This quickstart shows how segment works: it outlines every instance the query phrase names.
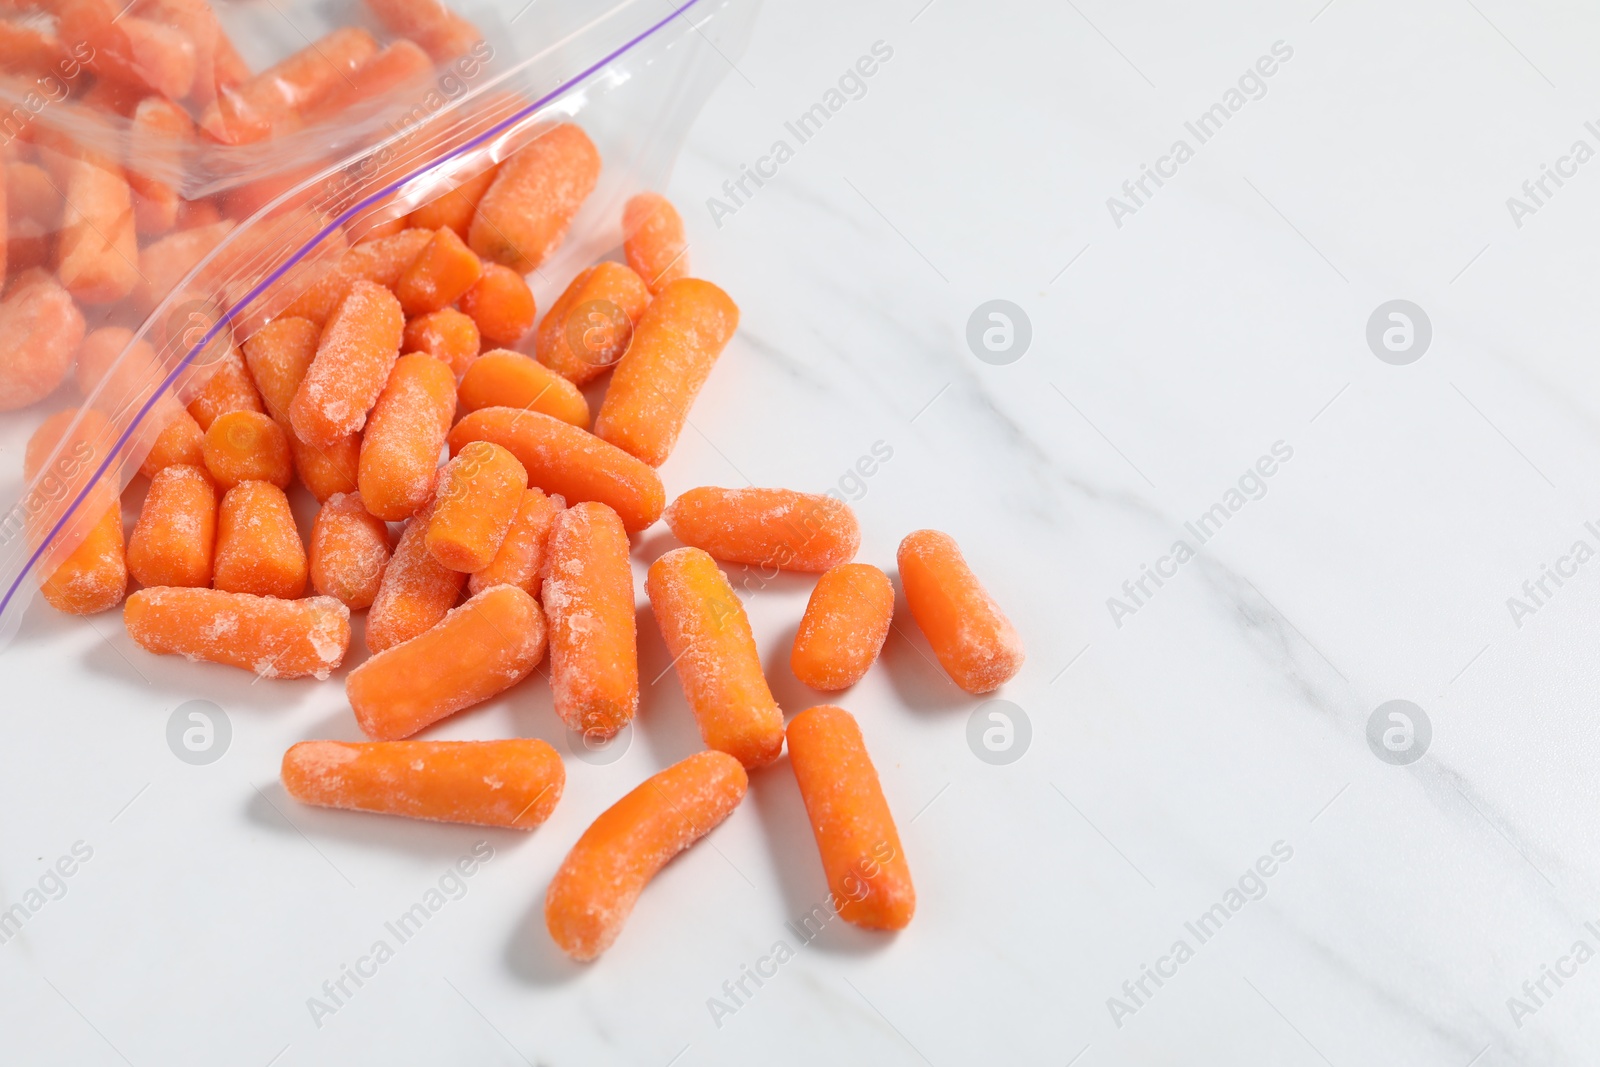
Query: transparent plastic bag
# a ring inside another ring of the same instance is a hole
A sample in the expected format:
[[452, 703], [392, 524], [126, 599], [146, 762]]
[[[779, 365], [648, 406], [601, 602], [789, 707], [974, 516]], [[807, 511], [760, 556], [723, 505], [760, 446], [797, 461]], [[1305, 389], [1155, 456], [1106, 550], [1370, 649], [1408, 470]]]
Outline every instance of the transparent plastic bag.
[[[542, 311], [574, 274], [621, 243], [622, 206], [633, 193], [663, 185], [695, 114], [743, 47], [755, 13], [756, 0], [688, 0], [676, 8], [634, 0], [599, 7], [579, 1], [540, 0], [506, 20], [491, 10], [461, 9], [485, 34], [472, 48], [339, 114], [261, 142], [233, 145], [185, 141], [181, 151], [141, 133], [131, 119], [104, 116], [64, 99], [33, 114], [31, 159], [24, 167], [86, 171], [84, 145], [174, 190], [192, 225], [139, 240], [138, 279], [126, 296], [98, 302], [76, 301], [86, 334], [102, 331], [94, 368], [79, 358], [46, 397], [0, 414], [0, 485], [0, 644], [10, 640], [41, 581], [86, 540], [104, 513], [109, 493], [125, 489], [178, 409], [190, 403], [257, 328], [284, 308], [351, 245], [511, 156], [560, 121], [580, 124], [601, 153], [602, 173], [559, 248], [528, 278]], [[265, 27], [248, 37], [269, 62], [342, 25], [372, 24], [359, 10], [336, 7], [314, 16], [311, 9], [289, 11], [274, 38]], [[0, 302], [0, 330], [17, 327], [3, 303], [28, 284], [45, 285], [51, 261], [13, 271]], [[6, 376], [27, 378], [19, 361], [38, 358], [0, 340], [0, 397]], [[25, 450], [44, 420], [71, 408], [79, 413], [59, 416], [53, 446]], [[61, 245], [63, 233], [86, 218], [68, 207], [57, 233], [19, 235]], [[29, 152], [9, 151], [8, 175]]]

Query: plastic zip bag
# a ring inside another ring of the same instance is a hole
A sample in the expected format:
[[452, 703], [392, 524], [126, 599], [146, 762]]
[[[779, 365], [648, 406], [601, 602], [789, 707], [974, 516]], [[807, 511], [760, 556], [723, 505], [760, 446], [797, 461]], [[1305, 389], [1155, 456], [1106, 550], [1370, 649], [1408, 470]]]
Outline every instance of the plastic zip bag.
[[[596, 12], [583, 3], [540, 0], [466, 52], [432, 70], [431, 81], [413, 81], [362, 102], [336, 137], [316, 122], [262, 144], [192, 146], [159, 162], [144, 154], [133, 157], [179, 191], [183, 205], [220, 201], [226, 210], [250, 212], [234, 223], [220, 211], [181, 232], [202, 247], [149, 249], [165, 238], [140, 242], [140, 280], [125, 299], [82, 305], [85, 330], [123, 326], [127, 337], [93, 382], [83, 374], [83, 361], [46, 400], [0, 416], [0, 445], [12, 461], [0, 467], [0, 490], [11, 503], [0, 521], [0, 643], [10, 639], [40, 580], [83, 543], [100, 520], [101, 495], [128, 485], [165, 427], [161, 417], [195, 398], [257, 328], [279, 312], [349, 245], [506, 159], [558, 121], [577, 121], [595, 143], [603, 161], [599, 183], [577, 214], [562, 246], [529, 279], [542, 305], [575, 273], [620, 243], [622, 205], [631, 194], [664, 183], [692, 118], [743, 46], [755, 12], [754, 0], [687, 0], [675, 9], [629, 0]], [[25, 444], [47, 416], [73, 406], [82, 412], [60, 428], [56, 446], [29, 457], [30, 477], [21, 470]], [[42, 109], [34, 120], [51, 140], [86, 136], [83, 112]], [[127, 124], [99, 117], [91, 143], [143, 154], [148, 147]], [[74, 377], [85, 379], [86, 396], [74, 395]]]

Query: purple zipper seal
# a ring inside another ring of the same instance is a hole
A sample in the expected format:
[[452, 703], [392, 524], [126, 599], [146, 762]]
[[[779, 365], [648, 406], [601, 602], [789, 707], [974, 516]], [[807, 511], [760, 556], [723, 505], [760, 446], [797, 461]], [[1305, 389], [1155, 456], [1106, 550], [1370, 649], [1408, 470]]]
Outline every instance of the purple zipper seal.
[[398, 191], [405, 184], [485, 142], [530, 115], [590, 77], [660, 31], [700, 0], [685, 0], [671, 13], [541, 98], [429, 163], [371, 194], [344, 211], [223, 314], [164, 379], [115, 442], [111, 452], [23, 566], [0, 601], [0, 617], [5, 612], [28, 575], [127, 444], [157, 400], [165, 396], [177, 378], [226, 325], [230, 325], [237, 313], [248, 306], [333, 232], [356, 214]]

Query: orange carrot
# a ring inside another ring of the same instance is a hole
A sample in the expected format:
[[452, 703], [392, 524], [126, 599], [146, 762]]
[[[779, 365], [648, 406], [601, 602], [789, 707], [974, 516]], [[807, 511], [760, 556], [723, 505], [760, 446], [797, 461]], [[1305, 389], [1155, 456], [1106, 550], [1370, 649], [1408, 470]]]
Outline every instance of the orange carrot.
[[487, 407], [525, 408], [543, 413], [585, 429], [589, 421], [588, 403], [576, 385], [528, 356], [505, 349], [494, 349], [481, 355], [470, 365], [461, 381], [458, 403], [461, 412], [468, 413]]
[[536, 268], [560, 245], [574, 216], [597, 182], [601, 164], [599, 154], [589, 137], [577, 126], [566, 122], [550, 128], [502, 163], [495, 179], [478, 204], [468, 235], [471, 248], [483, 258], [512, 267], [524, 274]]
[[714, 284], [696, 279], [682, 279], [665, 286], [652, 301], [637, 326], [627, 352], [617, 364], [595, 423], [596, 434], [654, 466], [660, 466], [670, 453], [688, 417], [692, 403], [738, 324], [739, 312], [731, 299]]
[[268, 678], [326, 678], [340, 666], [350, 643], [349, 609], [330, 597], [315, 597], [294, 601], [212, 589], [157, 587], [136, 591], [128, 599], [123, 616], [128, 635], [143, 648], [155, 654], [180, 654], [188, 658], [238, 667]]
[[210, 585], [216, 532], [217, 506], [216, 489], [209, 475], [201, 468], [185, 465], [163, 467], [152, 479], [142, 510], [127, 546], [127, 569], [144, 586], [204, 587]]
[[699, 752], [648, 779], [606, 810], [590, 825], [568, 853], [546, 893], [545, 924], [556, 944], [570, 957], [584, 961], [596, 958], [614, 943], [643, 889], [665, 864], [716, 827], [736, 808], [748, 789], [748, 776], [738, 761], [720, 752]]
[[203, 468], [205, 464], [203, 447], [204, 435], [198, 424], [189, 413], [169, 397], [164, 397], [152, 411], [153, 421], [162, 427], [141, 464], [140, 472], [148, 478], [153, 478], [161, 470], [173, 465], [187, 465]]
[[665, 286], [689, 274], [688, 246], [681, 217], [671, 203], [657, 193], [646, 192], [631, 198], [624, 207], [624, 251], [628, 264], [644, 280], [652, 294], [660, 292]]
[[524, 493], [517, 513], [493, 561], [486, 567], [471, 574], [468, 579], [468, 592], [473, 595], [499, 584], [515, 585], [534, 596], [540, 596], [544, 574], [548, 539], [556, 517], [566, 505], [560, 496], [550, 497], [537, 487], [530, 487]]
[[898, 549], [897, 562], [908, 607], [945, 670], [961, 689], [974, 695], [993, 691], [1020, 671], [1025, 656], [1020, 636], [970, 569], [953, 538], [936, 530], [918, 530], [906, 536]]
[[377, 53], [377, 43], [365, 29], [345, 26], [330, 33], [264, 71], [231, 88], [222, 89], [199, 121], [205, 131], [223, 144], [243, 144], [270, 138], [276, 127], [299, 123], [299, 116], [341, 86]]
[[383, 95], [400, 86], [420, 82], [432, 69], [432, 64], [424, 51], [411, 41], [397, 40], [357, 68], [348, 79], [338, 83], [313, 106], [306, 109], [300, 117], [308, 124], [336, 115], [354, 105]]
[[545, 628], [539, 606], [533, 598], [515, 586], [496, 586], [468, 600], [423, 634], [379, 652], [350, 673], [345, 688], [361, 730], [376, 740], [395, 740], [409, 736], [458, 711], [495, 697], [527, 676], [545, 654]]
[[453, 230], [442, 226], [401, 275], [393, 289], [407, 316], [418, 316], [438, 311], [453, 303], [475, 285], [482, 273], [483, 265], [477, 256]]
[[453, 308], [445, 308], [438, 311], [411, 319], [407, 322], [403, 337], [402, 350], [406, 352], [423, 352], [434, 356], [450, 366], [459, 383], [481, 351], [481, 336], [477, 326], [470, 316]]
[[[163, 159], [177, 165], [182, 143], [193, 136], [193, 124], [182, 108], [161, 96], [147, 96], [136, 105], [130, 122], [130, 131], [141, 157], [147, 159]], [[150, 177], [130, 169], [126, 177], [133, 192], [136, 229], [141, 234], [160, 234], [172, 229], [177, 220], [181, 200], [176, 189], [157, 177]]]
[[202, 446], [205, 466], [220, 487], [227, 489], [246, 481], [267, 481], [281, 489], [287, 489], [292, 481], [293, 467], [288, 438], [279, 424], [263, 412], [235, 411], [217, 417], [205, 434]]
[[541, 739], [519, 738], [493, 741], [402, 741], [349, 743], [333, 741], [297, 742], [283, 756], [281, 776], [286, 791], [298, 801], [317, 806], [532, 831], [548, 818], [560, 798], [566, 780], [559, 753]]
[[195, 74], [190, 98], [202, 107], [214, 101], [218, 88], [229, 88], [245, 80], [250, 73], [206, 0], [156, 0], [148, 5], [148, 16], [178, 28], [192, 42], [195, 54]]
[[390, 291], [370, 281], [353, 281], [346, 296], [323, 330], [316, 354], [290, 406], [291, 423], [297, 436], [308, 443], [323, 448], [362, 428], [398, 357], [405, 322], [398, 302]]
[[59, 188], [46, 171], [36, 164], [12, 161], [5, 166], [7, 214], [5, 258], [12, 276], [18, 275], [29, 268], [45, 266], [51, 262], [55, 235], [64, 204]]
[[868, 564], [848, 563], [830, 569], [820, 577], [811, 594], [796, 635], [790, 658], [791, 669], [798, 679], [812, 688], [827, 691], [844, 690], [861, 679], [878, 657], [891, 625], [895, 597], [892, 583], [882, 571]]
[[381, 520], [398, 521], [417, 513], [431, 498], [436, 483], [438, 459], [450, 427], [456, 405], [455, 378], [447, 366], [432, 356], [416, 353], [399, 358], [373, 410], [361, 446], [358, 481], [366, 508]]
[[435, 62], [442, 62], [461, 56], [484, 38], [478, 29], [439, 0], [367, 0], [367, 5], [391, 33], [412, 39], [422, 46]]
[[426, 538], [428, 549], [437, 561], [452, 569], [468, 573], [483, 569], [494, 559], [519, 508], [527, 483], [527, 471], [506, 448], [486, 442], [475, 442], [466, 446], [440, 470], [436, 496]]
[[642, 279], [630, 268], [610, 261], [604, 261], [579, 273], [548, 311], [536, 334], [535, 351], [539, 362], [577, 385], [585, 384], [616, 363], [628, 349], [634, 329], [650, 302], [650, 293]]
[[655, 471], [640, 461], [582, 429], [539, 412], [508, 408], [483, 408], [462, 418], [448, 434], [453, 455], [473, 441], [487, 440], [507, 448], [528, 471], [529, 482], [572, 503], [587, 500], [602, 502], [617, 512], [629, 534], [645, 529], [659, 519], [664, 503], [664, 490]]
[[601, 503], [581, 502], [557, 515], [549, 542], [549, 566], [543, 589], [543, 601], [548, 617], [551, 664], [550, 682], [555, 710], [569, 729], [597, 739], [609, 738], [631, 721], [638, 708], [639, 692], [634, 595], [628, 536], [615, 512]]
[[713, 559], [699, 548], [679, 548], [662, 555], [648, 569], [646, 588], [659, 627], [706, 746], [735, 756], [748, 768], [762, 766], [777, 759], [783, 748], [783, 718], [763, 675], [756, 645], [745, 610]]
[[[69, 554], [51, 546], [48, 575], [40, 583], [46, 601], [62, 613], [86, 615], [105, 611], [121, 602], [127, 587], [127, 571], [121, 509], [115, 490], [117, 475], [114, 468], [90, 488], [78, 510], [77, 526], [98, 516], [82, 535], [81, 541]], [[104, 415], [91, 409], [83, 411], [76, 429], [71, 424], [81, 415], [77, 409], [66, 409], [43, 421], [30, 437], [24, 453], [24, 477], [31, 482], [43, 473], [45, 464], [60, 446], [52, 471], [55, 477], [35, 491], [55, 500], [75, 500], [103, 458], [111, 431]], [[36, 540], [43, 537], [43, 529], [30, 529]], [[41, 502], [37, 515], [46, 515]], [[32, 494], [26, 504], [36, 502]]]
[[[138, 257], [139, 279], [129, 298], [132, 305], [143, 314], [153, 311], [210, 252], [217, 247], [236, 225], [227, 219], [175, 230], [141, 248]], [[197, 343], [203, 330], [192, 338]]]
[[414, 517], [404, 531], [384, 573], [367, 618], [364, 638], [370, 652], [377, 653], [408, 641], [432, 628], [455, 606], [466, 576], [439, 564], [427, 550], [426, 536], [432, 509], [430, 505]]
[[333, 315], [355, 281], [364, 280], [389, 288], [394, 286], [403, 272], [432, 238], [432, 230], [406, 229], [391, 236], [374, 239], [353, 248], [336, 260], [322, 265], [311, 275], [311, 279], [283, 311], [284, 315], [306, 318], [321, 326]]
[[315, 355], [320, 329], [311, 321], [295, 317], [282, 317], [265, 324], [244, 344], [244, 357], [267, 411], [285, 431], [297, 474], [320, 503], [337, 494], [356, 491], [361, 435], [351, 434], [322, 449], [309, 445], [295, 436], [289, 416], [291, 403]]
[[84, 338], [85, 322], [69, 293], [51, 276], [35, 269], [14, 279], [0, 304], [0, 349], [6, 354], [0, 361], [0, 411], [16, 410], [40, 401], [58, 388], [72, 367], [73, 356]]
[[61, 39], [89, 44], [92, 58], [85, 62], [90, 69], [112, 81], [139, 85], [174, 100], [187, 96], [195, 79], [196, 56], [193, 42], [177, 27], [131, 14], [108, 0], [61, 0], [55, 7]]
[[314, 525], [310, 543], [308, 565], [313, 588], [320, 594], [333, 597], [354, 611], [368, 608], [376, 597], [392, 548], [387, 525], [366, 511], [359, 493], [331, 495], [321, 508]]
[[897, 830], [855, 718], [841, 708], [822, 704], [799, 713], [787, 727], [790, 758], [816, 839], [834, 907], [842, 918], [858, 926], [871, 929], [899, 930], [910, 922], [915, 908], [915, 893]]
[[784, 489], [698, 487], [681, 494], [662, 515], [676, 537], [686, 544], [701, 548], [718, 560], [802, 572], [821, 572], [852, 560], [860, 544], [860, 529], [852, 509], [843, 501], [830, 496], [802, 493]]
[[203, 430], [208, 430], [216, 419], [229, 412], [244, 411], [259, 413], [263, 411], [263, 404], [238, 350], [229, 346], [215, 364], [203, 372], [209, 374], [200, 392], [188, 405], [188, 410]]
[[536, 304], [532, 293], [522, 275], [497, 263], [485, 263], [478, 281], [461, 296], [458, 302], [459, 309], [473, 320], [483, 340], [496, 345], [513, 345], [533, 327], [536, 316]]
[[226, 491], [219, 508], [213, 570], [213, 588], [223, 591], [295, 599], [303, 593], [307, 575], [306, 554], [284, 491], [268, 482], [246, 481]]
[[477, 204], [492, 183], [498, 170], [498, 165], [493, 165], [481, 173], [466, 180], [456, 187], [414, 210], [407, 219], [408, 225], [432, 230], [447, 226], [464, 239], [468, 236], [469, 229]]
[[68, 161], [63, 195], [66, 203], [56, 242], [55, 266], [58, 277], [71, 295], [86, 303], [110, 303], [128, 296], [139, 282], [137, 238], [131, 188], [120, 171], [86, 157]]

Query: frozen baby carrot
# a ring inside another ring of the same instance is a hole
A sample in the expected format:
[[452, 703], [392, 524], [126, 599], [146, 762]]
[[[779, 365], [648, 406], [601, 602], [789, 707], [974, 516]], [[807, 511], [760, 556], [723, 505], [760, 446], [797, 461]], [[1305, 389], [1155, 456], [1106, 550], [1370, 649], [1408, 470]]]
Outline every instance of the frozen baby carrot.
[[464, 239], [468, 236], [470, 224], [478, 202], [492, 183], [498, 170], [498, 165], [493, 165], [480, 174], [466, 180], [452, 190], [415, 209], [407, 219], [408, 225], [434, 231], [446, 225]]
[[146, 14], [179, 29], [192, 42], [195, 53], [195, 76], [190, 96], [193, 101], [202, 107], [214, 101], [217, 88], [237, 85], [249, 76], [249, 72], [206, 0], [156, 0], [148, 5]]
[[570, 957], [584, 961], [595, 959], [615, 941], [646, 884], [671, 860], [721, 823], [738, 805], [748, 789], [748, 776], [738, 761], [720, 752], [699, 752], [650, 777], [606, 810], [589, 826], [568, 853], [546, 893], [545, 924], [556, 944]]
[[644, 314], [651, 296], [643, 280], [631, 269], [615, 262], [604, 261], [579, 273], [555, 302], [539, 326], [535, 340], [535, 352], [540, 362], [580, 387], [620, 360], [630, 343], [634, 326]]
[[479, 202], [469, 230], [469, 242], [473, 250], [486, 259], [512, 267], [523, 275], [537, 267], [561, 243], [575, 214], [596, 184], [601, 164], [598, 151], [582, 129], [569, 123], [554, 125], [502, 163], [495, 179]]
[[268, 678], [328, 677], [341, 664], [350, 642], [349, 608], [326, 596], [292, 600], [196, 588], [157, 587], [140, 590], [129, 596], [123, 615], [127, 632], [138, 645], [155, 654], [181, 654], [190, 659], [235, 666]]
[[504, 447], [487, 442], [475, 442], [466, 446], [439, 471], [437, 491], [426, 537], [427, 547], [436, 560], [451, 569], [469, 573], [483, 569], [494, 559], [519, 508], [527, 485], [527, 472], [520, 462]]
[[145, 87], [170, 99], [180, 99], [189, 93], [195, 77], [196, 58], [194, 44], [181, 30], [171, 25], [127, 13], [127, 8], [107, 0], [64, 0], [53, 6], [58, 20], [58, 32], [62, 39], [88, 44], [90, 57], [85, 65], [111, 81]]
[[917, 530], [905, 537], [898, 548], [897, 562], [908, 607], [945, 670], [961, 689], [979, 695], [996, 689], [1019, 672], [1025, 656], [1020, 636], [970, 569], [953, 538], [936, 530]]
[[659, 519], [664, 503], [664, 489], [656, 472], [640, 461], [582, 429], [539, 412], [499, 407], [481, 409], [462, 418], [448, 434], [453, 455], [473, 441], [487, 440], [509, 449], [527, 470], [529, 482], [572, 503], [591, 499], [600, 502], [615, 510], [630, 534], [644, 529]]
[[204, 468], [204, 434], [195, 420], [183, 407], [169, 397], [163, 397], [152, 410], [151, 417], [158, 425], [165, 421], [141, 464], [140, 471], [149, 479], [166, 467], [180, 464]]
[[438, 311], [411, 319], [406, 323], [402, 348], [404, 352], [423, 352], [434, 356], [450, 366], [459, 383], [481, 351], [481, 336], [477, 326], [470, 316], [454, 308], [445, 308]]
[[208, 430], [213, 422], [223, 414], [236, 411], [263, 412], [263, 406], [261, 398], [244, 364], [242, 356], [238, 350], [229, 346], [222, 357], [207, 371], [209, 375], [199, 393], [188, 405], [188, 410], [203, 430]]
[[677, 211], [666, 198], [656, 193], [647, 192], [632, 197], [625, 206], [623, 228], [625, 257], [630, 267], [645, 281], [651, 293], [657, 293], [669, 283], [688, 276], [689, 268], [683, 222]]
[[860, 544], [860, 528], [850, 505], [833, 497], [782, 489], [701, 487], [686, 491], [667, 508], [663, 516], [676, 537], [686, 544], [702, 548], [717, 560], [803, 572], [821, 572], [852, 560]]
[[811, 594], [796, 635], [790, 658], [791, 669], [797, 678], [810, 687], [828, 692], [845, 689], [859, 681], [878, 657], [891, 625], [895, 597], [892, 583], [881, 570], [868, 564], [848, 563], [830, 569], [820, 577]]
[[219, 508], [213, 570], [213, 585], [217, 590], [293, 599], [303, 594], [307, 575], [307, 557], [284, 491], [268, 482], [250, 481], [238, 484], [224, 494]]
[[211, 478], [201, 468], [185, 465], [163, 467], [152, 479], [141, 512], [127, 545], [127, 565], [132, 576], [144, 586], [205, 587], [211, 583], [217, 514], [217, 494]]
[[391, 543], [387, 525], [366, 511], [359, 493], [333, 495], [322, 505], [314, 525], [310, 541], [308, 565], [311, 582], [317, 593], [333, 597], [353, 610], [366, 609], [373, 603], [391, 555]]
[[431, 71], [432, 65], [424, 50], [409, 40], [397, 40], [360, 66], [347, 80], [340, 82], [314, 106], [306, 109], [300, 117], [308, 124], [335, 115], [356, 104], [382, 95], [399, 86], [419, 81]]
[[439, 564], [427, 550], [426, 537], [432, 506], [422, 511], [407, 525], [385, 570], [366, 621], [365, 638], [369, 651], [377, 653], [410, 640], [432, 628], [455, 606], [466, 576]]
[[417, 42], [435, 62], [442, 62], [461, 56], [483, 39], [483, 34], [468, 21], [448, 8], [441, 0], [367, 0], [367, 5], [390, 32]]
[[[79, 507], [74, 525], [78, 530], [92, 520], [78, 545], [63, 557], [57, 548], [46, 558], [53, 565], [40, 585], [46, 601], [62, 613], [87, 615], [106, 610], [121, 602], [126, 590], [127, 574], [121, 509], [115, 489], [117, 475], [113, 467], [105, 479], [92, 485]], [[82, 422], [68, 432], [79, 411], [67, 408], [45, 420], [31, 435], [24, 453], [24, 475], [30, 482], [40, 476], [58, 445], [62, 450], [51, 467], [57, 478], [43, 483], [36, 492], [50, 494], [51, 499], [75, 500], [103, 457], [110, 433], [105, 416], [91, 409], [82, 412]], [[47, 531], [36, 527], [29, 532], [37, 539]]]
[[289, 417], [290, 405], [315, 355], [320, 329], [314, 322], [296, 317], [281, 317], [263, 326], [244, 344], [244, 358], [268, 413], [284, 428], [299, 479], [320, 502], [340, 493], [356, 491], [361, 436], [353, 433], [321, 449], [305, 443], [294, 434]]
[[900, 930], [910, 922], [915, 908], [915, 893], [897, 830], [855, 718], [841, 708], [822, 704], [799, 713], [789, 724], [787, 734], [791, 761], [821, 856], [829, 890], [839, 915], [851, 924], [870, 929]]
[[[152, 95], [139, 100], [131, 116], [130, 133], [140, 156], [178, 164], [181, 143], [193, 135], [193, 123], [183, 109], [166, 98]], [[148, 177], [130, 169], [126, 177], [133, 192], [136, 227], [139, 234], [162, 234], [173, 228], [177, 220], [181, 200], [176, 189], [158, 178]]]
[[524, 408], [541, 412], [586, 430], [589, 420], [588, 403], [575, 384], [528, 356], [505, 349], [496, 349], [482, 354], [473, 362], [462, 379], [459, 394], [459, 409], [464, 414], [488, 407]]
[[746, 768], [768, 765], [782, 753], [784, 720], [764, 678], [754, 637], [742, 605], [713, 559], [699, 548], [679, 548], [662, 555], [648, 569], [646, 589], [660, 629], [706, 746], [735, 756]]
[[381, 651], [351, 672], [346, 683], [347, 696], [362, 731], [376, 740], [395, 740], [409, 736], [458, 711], [494, 697], [526, 677], [545, 654], [545, 626], [535, 599], [514, 586], [495, 586], [450, 611], [439, 623], [416, 637]]
[[355, 281], [366, 280], [391, 289], [396, 284], [400, 276], [432, 238], [432, 230], [406, 229], [390, 236], [378, 238], [359, 245], [316, 271], [310, 281], [284, 310], [283, 314], [309, 319], [320, 326], [333, 314]]
[[475, 285], [482, 273], [482, 263], [456, 232], [444, 226], [435, 232], [433, 237], [401, 275], [393, 289], [406, 315], [416, 316], [438, 311], [454, 302]]
[[456, 389], [455, 377], [445, 364], [430, 355], [414, 353], [399, 358], [372, 412], [361, 445], [358, 482], [367, 510], [382, 520], [397, 521], [410, 517], [427, 504], [433, 493], [438, 472], [438, 461], [455, 411]]
[[532, 737], [491, 741], [402, 741], [349, 743], [333, 741], [297, 742], [283, 756], [281, 775], [286, 791], [297, 800], [311, 805], [439, 821], [532, 830], [548, 819], [563, 791], [566, 776], [560, 756], [548, 743]]
[[39, 270], [30, 270], [14, 278], [0, 305], [0, 378], [0, 412], [20, 409], [45, 398], [59, 387], [72, 367], [73, 356], [84, 338], [85, 322], [70, 294], [51, 276]]
[[582, 502], [557, 514], [549, 543], [549, 566], [543, 589], [543, 602], [548, 618], [553, 706], [569, 729], [583, 733], [587, 738], [608, 739], [629, 722], [637, 711], [639, 693], [634, 592], [628, 536], [615, 512], [601, 503]]
[[353, 281], [347, 294], [323, 330], [316, 354], [290, 406], [291, 424], [297, 436], [309, 444], [323, 448], [362, 428], [398, 357], [405, 322], [398, 301], [388, 290], [370, 281]]
[[225, 144], [242, 144], [267, 139], [276, 127], [299, 122], [299, 115], [343, 84], [378, 51], [376, 42], [365, 29], [343, 26], [233, 88], [223, 89], [201, 117], [200, 124], [208, 134]]
[[58, 187], [46, 171], [36, 164], [12, 161], [5, 168], [7, 210], [5, 259], [10, 273], [14, 276], [29, 268], [46, 266], [51, 260], [55, 234], [63, 203]]
[[462, 295], [458, 302], [459, 309], [473, 320], [483, 340], [496, 345], [513, 345], [533, 327], [536, 315], [536, 304], [532, 293], [522, 275], [497, 263], [486, 263], [477, 282]]
[[86, 303], [106, 303], [120, 300], [130, 294], [139, 280], [137, 237], [131, 189], [121, 172], [86, 157], [68, 161], [63, 195], [66, 203], [56, 240], [55, 265], [60, 282], [74, 297]]
[[666, 286], [652, 301], [634, 331], [631, 344], [617, 365], [594, 425], [596, 434], [654, 466], [660, 466], [670, 453], [688, 417], [692, 403], [738, 324], [739, 312], [732, 300], [714, 284], [696, 279], [682, 279]]
[[267, 481], [281, 489], [287, 489], [293, 478], [293, 465], [288, 438], [280, 425], [263, 412], [235, 411], [217, 417], [206, 432], [203, 441], [203, 454], [206, 467], [219, 486], [227, 489], [246, 481]]
[[534, 596], [540, 596], [544, 575], [548, 539], [556, 516], [565, 506], [563, 498], [548, 496], [536, 487], [529, 487], [523, 495], [519, 508], [495, 557], [488, 566], [471, 574], [468, 580], [468, 592], [473, 595], [499, 584], [515, 585]]
[[[191, 270], [226, 238], [235, 225], [232, 221], [220, 220], [199, 225], [186, 227], [167, 234], [146, 245], [139, 251], [138, 262], [139, 280], [128, 299], [141, 314], [150, 312], [179, 285]], [[204, 328], [192, 336], [191, 343], [197, 342], [204, 333]]]

